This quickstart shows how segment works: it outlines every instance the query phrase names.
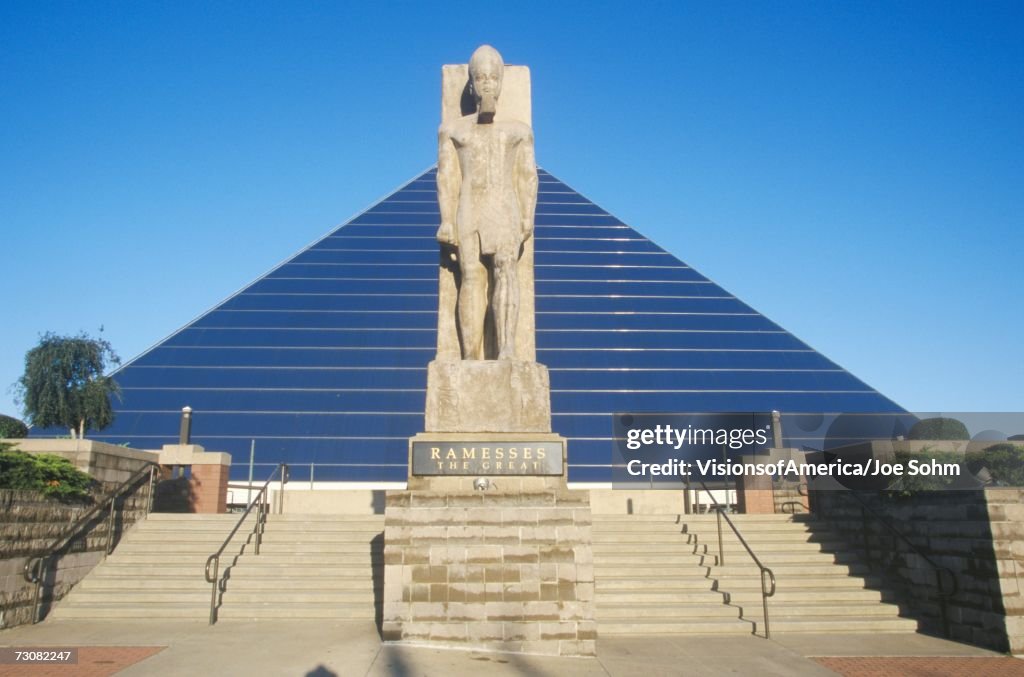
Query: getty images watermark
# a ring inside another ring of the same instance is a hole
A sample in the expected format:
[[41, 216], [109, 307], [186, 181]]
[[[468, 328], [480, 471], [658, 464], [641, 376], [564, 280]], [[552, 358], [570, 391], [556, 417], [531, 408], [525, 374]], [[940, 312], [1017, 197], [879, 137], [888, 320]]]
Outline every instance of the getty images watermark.
[[749, 476], [819, 490], [842, 489], [914, 491], [975, 490], [990, 486], [1024, 486], [1024, 413], [961, 412], [957, 413], [783, 413], [722, 412], [718, 413], [621, 413], [613, 416], [613, 487], [671, 489], [713, 482], [717, 487]]

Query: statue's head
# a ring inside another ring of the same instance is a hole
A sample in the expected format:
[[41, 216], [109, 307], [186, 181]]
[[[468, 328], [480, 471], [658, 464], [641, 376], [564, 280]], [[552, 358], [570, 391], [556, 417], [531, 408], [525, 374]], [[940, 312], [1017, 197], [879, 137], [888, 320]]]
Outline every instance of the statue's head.
[[496, 107], [496, 103], [501, 91], [504, 64], [501, 56], [498, 51], [489, 45], [483, 45], [476, 49], [469, 61], [469, 74], [473, 95], [477, 103], [479, 115], [493, 117]]

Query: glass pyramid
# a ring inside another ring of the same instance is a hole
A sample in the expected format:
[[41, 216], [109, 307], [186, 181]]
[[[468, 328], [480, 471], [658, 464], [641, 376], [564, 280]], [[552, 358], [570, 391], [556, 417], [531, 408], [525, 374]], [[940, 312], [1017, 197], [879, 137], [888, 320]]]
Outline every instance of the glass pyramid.
[[[427, 365], [436, 347], [438, 249], [434, 237], [439, 220], [434, 169], [429, 170], [121, 368], [115, 375], [123, 391], [113, 426], [91, 438], [143, 449], [176, 442], [182, 406], [194, 408], [193, 443], [233, 454], [233, 480], [247, 477], [250, 448], [254, 446], [258, 479], [278, 462], [292, 463], [293, 479], [306, 480], [312, 463], [316, 481], [405, 481], [408, 437], [423, 430]], [[888, 399], [542, 169], [536, 221], [536, 359], [549, 367], [554, 431], [568, 438], [569, 481], [610, 481], [612, 414], [618, 412], [816, 411], [873, 412], [903, 411]]]

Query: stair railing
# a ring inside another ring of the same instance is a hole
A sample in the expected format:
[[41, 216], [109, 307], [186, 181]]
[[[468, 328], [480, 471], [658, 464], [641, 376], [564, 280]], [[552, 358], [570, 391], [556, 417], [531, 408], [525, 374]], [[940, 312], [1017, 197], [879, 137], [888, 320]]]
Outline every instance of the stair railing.
[[269, 487], [276, 477], [279, 481], [282, 501], [284, 485], [288, 480], [289, 475], [288, 464], [281, 463], [277, 465], [262, 487], [247, 507], [219, 549], [208, 557], [205, 567], [205, 580], [212, 584], [209, 620], [210, 626], [217, 622], [217, 593], [224, 587], [224, 578], [220, 573], [220, 558], [248, 516], [256, 509], [255, 520], [247, 542], [254, 542], [254, 554], [259, 555], [261, 543], [269, 509]]
[[[35, 624], [42, 620], [40, 616], [42, 591], [57, 555], [80, 534], [98, 525], [93, 523], [99, 515], [106, 511], [107, 538], [104, 548], [104, 558], [114, 550], [115, 520], [118, 509], [118, 499], [122, 499], [127, 492], [136, 488], [144, 478], [148, 478], [145, 508], [146, 516], [152, 510], [155, 478], [159, 466], [155, 463], [147, 461], [126, 480], [115, 487], [100, 501], [82, 515], [67, 529], [47, 546], [28, 558], [23, 569], [23, 575], [26, 581], [34, 584], [32, 607], [32, 623]], [[124, 500], [120, 501], [120, 508], [124, 508]]]
[[[937, 564], [895, 527], [888, 520], [852, 491], [837, 491], [836, 493], [848, 496], [853, 499], [859, 504], [862, 524], [866, 524], [869, 515], [908, 546], [917, 555], [934, 570], [935, 574], [944, 634], [947, 638], [951, 637], [951, 631], [948, 615], [948, 600], [959, 591], [959, 585], [955, 572], [951, 569]], [[862, 528], [863, 544], [866, 559], [870, 565], [871, 550], [867, 530]], [[951, 581], [951, 586], [947, 589], [946, 584], [947, 580]]]
[[725, 556], [723, 544], [723, 518], [731, 529], [759, 569], [764, 619], [765, 639], [770, 639], [770, 632], [768, 598], [773, 596], [776, 591], [776, 579], [773, 571], [762, 563], [745, 540], [738, 529], [726, 513], [726, 507], [720, 504], [706, 485], [704, 481], [700, 479], [700, 485], [713, 503], [713, 508], [716, 514], [718, 546], [718, 554], [717, 565], [722, 566], [725, 562]]

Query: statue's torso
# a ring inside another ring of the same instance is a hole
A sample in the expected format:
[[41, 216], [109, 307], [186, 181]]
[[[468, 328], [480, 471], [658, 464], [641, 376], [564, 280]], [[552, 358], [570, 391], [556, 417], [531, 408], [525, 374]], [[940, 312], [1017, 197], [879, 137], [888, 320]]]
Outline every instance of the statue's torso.
[[482, 253], [492, 254], [499, 249], [510, 247], [518, 248], [521, 243], [521, 213], [515, 186], [516, 157], [522, 143], [529, 143], [530, 129], [523, 123], [511, 121], [498, 121], [488, 124], [477, 124], [475, 115], [460, 119], [450, 127], [450, 138], [458, 154], [461, 176], [457, 222], [460, 242], [474, 234], [479, 234]]

